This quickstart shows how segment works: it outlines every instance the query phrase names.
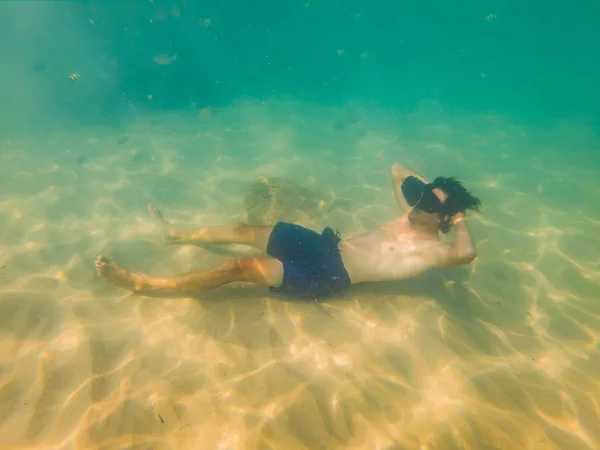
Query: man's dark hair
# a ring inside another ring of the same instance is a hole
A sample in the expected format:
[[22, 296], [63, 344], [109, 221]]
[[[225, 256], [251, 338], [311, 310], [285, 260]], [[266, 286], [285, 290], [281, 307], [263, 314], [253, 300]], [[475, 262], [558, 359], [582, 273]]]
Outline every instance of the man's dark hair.
[[439, 214], [440, 216], [440, 231], [447, 233], [451, 227], [450, 222], [453, 216], [460, 212], [464, 214], [468, 208], [476, 211], [480, 210], [481, 201], [470, 193], [455, 177], [437, 177], [432, 183], [432, 188], [439, 188], [444, 191], [447, 197], [442, 205], [442, 209]]

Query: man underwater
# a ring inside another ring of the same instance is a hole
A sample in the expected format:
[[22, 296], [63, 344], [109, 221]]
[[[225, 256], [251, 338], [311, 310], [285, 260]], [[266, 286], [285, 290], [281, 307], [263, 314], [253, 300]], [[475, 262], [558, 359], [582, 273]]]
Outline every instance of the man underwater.
[[[128, 271], [102, 255], [96, 261], [96, 268], [99, 275], [111, 284], [136, 292], [145, 293], [168, 291], [189, 293], [207, 291], [232, 282], [250, 282], [301, 297], [316, 299], [336, 295], [354, 284], [404, 279], [418, 275], [433, 267], [442, 268], [466, 265], [476, 258], [476, 248], [465, 220], [466, 209], [479, 210], [480, 200], [471, 194], [454, 178], [436, 178], [431, 184], [415, 173], [395, 163], [391, 169], [395, 197], [404, 214], [390, 223], [374, 231], [343, 239], [330, 228], [325, 228], [321, 234], [292, 223], [279, 222], [273, 226], [255, 226], [239, 224], [180, 230], [170, 225], [153, 205], [149, 206], [150, 212], [161, 222], [170, 243], [246, 244], [266, 253], [271, 258], [231, 258], [215, 268], [167, 277], [153, 277]], [[453, 226], [457, 235], [452, 243], [442, 243], [438, 232], [447, 233]]]

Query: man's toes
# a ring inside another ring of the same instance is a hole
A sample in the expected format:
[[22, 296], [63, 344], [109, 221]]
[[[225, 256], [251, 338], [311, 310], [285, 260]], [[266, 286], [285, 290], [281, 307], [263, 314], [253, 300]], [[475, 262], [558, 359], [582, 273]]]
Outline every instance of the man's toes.
[[111, 265], [111, 260], [101, 255], [96, 259], [95, 263], [96, 269], [99, 275], [103, 277], [106, 276], [106, 272], [107, 268]]

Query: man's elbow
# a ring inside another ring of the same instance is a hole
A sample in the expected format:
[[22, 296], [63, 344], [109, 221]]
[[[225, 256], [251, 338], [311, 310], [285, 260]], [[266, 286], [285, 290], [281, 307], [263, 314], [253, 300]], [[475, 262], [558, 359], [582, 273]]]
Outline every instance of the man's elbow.
[[475, 249], [470, 249], [470, 250], [463, 252], [460, 256], [459, 254], [459, 259], [461, 264], [465, 265], [469, 264], [477, 258], [477, 253]]

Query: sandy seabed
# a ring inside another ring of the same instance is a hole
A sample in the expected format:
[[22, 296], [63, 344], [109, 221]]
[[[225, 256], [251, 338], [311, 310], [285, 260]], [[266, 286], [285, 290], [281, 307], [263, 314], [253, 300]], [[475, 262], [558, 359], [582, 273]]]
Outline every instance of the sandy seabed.
[[[492, 115], [451, 115], [433, 104], [404, 115], [358, 105], [336, 108], [282, 101], [247, 101], [222, 110], [142, 116], [125, 129], [89, 129], [1, 140], [0, 155], [0, 449], [591, 449], [600, 448], [600, 213], [598, 209], [600, 139], [585, 127], [567, 123], [550, 130], [528, 128]], [[311, 191], [317, 205], [332, 206], [293, 218], [317, 231], [329, 225], [349, 236], [381, 225], [397, 216], [388, 169], [395, 160], [428, 177], [457, 175], [485, 206], [469, 219], [480, 257], [466, 269], [434, 270], [412, 280], [354, 287], [340, 297], [317, 303], [290, 299], [251, 285], [233, 285], [193, 297], [138, 297], [104, 283], [94, 271], [94, 258], [103, 253], [128, 268], [158, 276], [212, 267], [232, 254], [248, 254], [240, 245], [222, 249], [163, 245], [146, 209], [153, 202], [178, 226], [213, 225], [246, 220], [244, 196], [248, 182], [257, 177], [282, 177]]]

